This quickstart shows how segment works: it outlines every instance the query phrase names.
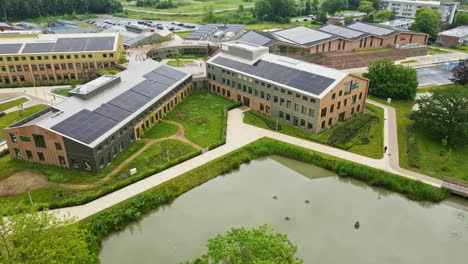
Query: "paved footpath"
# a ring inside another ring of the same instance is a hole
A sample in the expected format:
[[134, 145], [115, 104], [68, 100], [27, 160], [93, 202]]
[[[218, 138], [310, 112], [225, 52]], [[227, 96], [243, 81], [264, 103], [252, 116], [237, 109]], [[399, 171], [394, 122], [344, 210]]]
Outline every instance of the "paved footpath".
[[81, 220], [106, 209], [130, 198], [194, 169], [206, 163], [229, 153], [239, 148], [249, 144], [261, 138], [266, 137], [337, 157], [379, 169], [385, 170], [412, 179], [417, 179], [434, 186], [440, 187], [442, 183], [440, 180], [399, 168], [398, 163], [398, 147], [396, 135], [396, 118], [394, 109], [378, 103], [369, 101], [372, 103], [384, 107], [385, 122], [384, 125], [384, 144], [389, 147], [387, 154], [381, 159], [374, 159], [309, 141], [304, 140], [256, 127], [243, 123], [243, 112], [240, 108], [229, 111], [228, 115], [227, 138], [226, 144], [154, 175], [88, 203], [83, 205], [53, 210], [61, 216], [74, 217], [78, 220]]

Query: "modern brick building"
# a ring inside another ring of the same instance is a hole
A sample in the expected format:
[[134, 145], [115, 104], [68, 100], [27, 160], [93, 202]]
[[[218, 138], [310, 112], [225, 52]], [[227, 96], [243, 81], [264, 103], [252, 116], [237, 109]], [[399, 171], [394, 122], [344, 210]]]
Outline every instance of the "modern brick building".
[[81, 34], [39, 35], [36, 37], [27, 37], [21, 34], [0, 38], [0, 84], [29, 83], [63, 82], [78, 81], [84, 81], [92, 79], [92, 74], [94, 70], [101, 68], [109, 68], [118, 63], [118, 59], [124, 49], [122, 40], [118, 33], [97, 33], [93, 34]]
[[316, 29], [301, 26], [270, 32], [249, 31], [242, 35], [238, 40], [247, 43], [269, 47], [271, 53], [290, 57], [305, 60], [317, 58], [330, 53], [343, 52], [351, 52], [365, 50], [384, 48], [394, 48], [403, 46], [408, 44], [417, 45], [427, 45], [428, 34], [406, 31], [402, 31], [380, 25], [357, 22], [347, 26], [339, 26], [330, 24]]
[[439, 34], [437, 41], [438, 44], [447, 47], [453, 47], [461, 45], [467, 45], [468, 43], [468, 25], [464, 26], [460, 26], [440, 33]]
[[350, 118], [364, 110], [366, 96], [368, 89], [368, 80], [364, 78], [333, 69], [269, 53], [269, 48], [258, 45], [254, 45], [238, 41], [221, 44], [221, 51], [207, 61], [208, 89], [212, 92], [243, 104], [249, 108], [285, 122], [308, 132], [317, 133]]
[[30, 117], [20, 121], [4, 129], [5, 138], [12, 158], [25, 160], [33, 162], [83, 170], [97, 172], [103, 169], [136, 140], [140, 138], [142, 132], [152, 127], [187, 96], [191, 90], [191, 75], [161, 64], [152, 60], [148, 60], [114, 76], [105, 75], [71, 91], [72, 96], [59, 104], [50, 107]]

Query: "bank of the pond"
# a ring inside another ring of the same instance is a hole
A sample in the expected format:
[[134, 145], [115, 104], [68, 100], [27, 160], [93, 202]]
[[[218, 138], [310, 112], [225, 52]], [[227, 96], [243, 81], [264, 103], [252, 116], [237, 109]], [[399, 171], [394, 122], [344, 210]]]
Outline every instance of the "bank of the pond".
[[421, 182], [409, 179], [383, 171], [315, 152], [270, 139], [264, 138], [208, 163], [130, 199], [82, 221], [79, 225], [89, 230], [92, 235], [89, 243], [91, 250], [97, 254], [100, 242], [103, 238], [112, 232], [120, 230], [127, 224], [138, 219], [144, 214], [163, 205], [168, 204], [178, 196], [220, 175], [236, 170], [242, 164], [261, 157], [272, 155], [280, 155], [325, 168], [335, 172], [342, 177], [351, 177], [362, 181], [372, 186], [382, 187], [400, 193], [410, 200], [440, 202], [448, 196], [447, 192]]

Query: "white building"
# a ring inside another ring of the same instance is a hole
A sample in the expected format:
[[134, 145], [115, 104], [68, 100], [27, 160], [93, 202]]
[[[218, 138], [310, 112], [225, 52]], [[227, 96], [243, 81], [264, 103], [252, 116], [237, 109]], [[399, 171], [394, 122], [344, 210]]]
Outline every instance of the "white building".
[[419, 8], [426, 8], [435, 9], [439, 11], [441, 15], [443, 23], [448, 24], [452, 24], [454, 20], [455, 14], [460, 5], [460, 2], [450, 2], [428, 1], [404, 0], [379, 0], [379, 9], [385, 9], [395, 11], [398, 17], [405, 18], [415, 18], [416, 12]]
[[382, 25], [393, 28], [398, 29], [404, 30], [408, 30], [412, 23], [414, 23], [415, 20], [414, 19], [406, 18], [401, 18], [393, 20], [392, 20], [379, 23], [381, 25]]

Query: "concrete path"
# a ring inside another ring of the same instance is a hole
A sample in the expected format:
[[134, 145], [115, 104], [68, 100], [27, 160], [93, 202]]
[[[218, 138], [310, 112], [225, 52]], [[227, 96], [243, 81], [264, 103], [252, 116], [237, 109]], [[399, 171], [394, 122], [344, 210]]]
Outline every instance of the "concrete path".
[[70, 87], [68, 86], [48, 86], [46, 87], [30, 87], [8, 88], [0, 89], [0, 97], [9, 97], [7, 98], [24, 96], [29, 98], [29, 99], [38, 103], [47, 105], [50, 104], [55, 104], [60, 102], [65, 99], [50, 92], [55, 88], [59, 88]]
[[389, 148], [386, 155], [381, 159], [373, 159], [338, 149], [313, 142], [296, 138], [272, 131], [259, 128], [243, 123], [243, 111], [239, 109], [230, 110], [228, 114], [227, 139], [226, 144], [154, 175], [84, 205], [54, 210], [60, 215], [64, 217], [74, 217], [78, 220], [81, 220], [117, 204], [163, 183], [181, 175], [224, 155], [264, 137], [268, 137], [277, 140], [347, 160], [362, 164], [371, 167], [384, 170], [401, 175], [408, 178], [420, 180], [426, 183], [437, 187], [441, 187], [442, 181], [437, 179], [402, 169], [399, 167], [398, 158], [398, 141], [396, 131], [396, 116], [394, 108], [374, 102], [369, 102], [384, 107], [385, 122], [384, 120], [384, 142]]

